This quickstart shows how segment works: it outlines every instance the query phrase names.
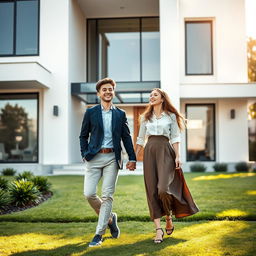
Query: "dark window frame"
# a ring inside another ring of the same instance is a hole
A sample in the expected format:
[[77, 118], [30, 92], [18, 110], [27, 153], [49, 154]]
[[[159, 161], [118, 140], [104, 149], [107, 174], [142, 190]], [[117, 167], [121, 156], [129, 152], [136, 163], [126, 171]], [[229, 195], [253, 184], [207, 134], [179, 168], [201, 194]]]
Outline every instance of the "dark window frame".
[[[98, 21], [101, 20], [127, 19], [139, 19], [139, 23], [140, 35], [139, 34], [140, 40], [140, 69], [141, 67], [140, 74], [140, 81], [136, 81], [139, 82], [146, 82], [142, 80], [143, 73], [142, 70], [143, 69], [142, 64], [142, 19], [153, 18], [158, 18], [159, 20], [159, 33], [160, 31], [160, 17], [158, 16], [147, 16], [145, 17], [123, 17], [103, 18], [90, 18], [86, 20], [87, 24], [86, 25], [87, 32], [89, 31], [89, 21], [91, 20], [95, 20], [96, 22], [96, 36], [95, 40], [96, 44], [96, 51], [97, 49], [96, 56], [96, 76], [98, 79], [99, 73], [99, 50], [98, 31]], [[89, 81], [89, 74], [88, 70], [89, 60], [88, 55], [89, 49], [88, 44], [89, 46], [89, 38], [88, 33], [86, 33], [86, 43], [87, 47], [86, 52], [86, 68], [87, 66], [86, 79], [87, 83], [91, 83], [91, 81]], [[93, 81], [96, 82], [98, 81]]]
[[6, 3], [10, 2], [14, 3], [14, 13], [13, 22], [14, 20], [13, 29], [13, 54], [0, 54], [0, 57], [14, 57], [33, 56], [39, 56], [40, 54], [40, 48], [39, 50], [40, 42], [40, 0], [36, 0], [38, 3], [38, 22], [37, 33], [38, 31], [37, 40], [37, 53], [33, 54], [16, 54], [16, 28], [17, 10], [17, 2], [22, 1], [35, 1], [33, 0], [1, 0], [0, 3]]
[[[214, 75], [214, 69], [213, 52], [213, 20], [185, 20], [185, 24], [184, 22], [185, 28], [185, 75], [188, 76], [205, 76]], [[211, 32], [210, 31], [211, 41], [211, 72], [209, 73], [188, 73], [187, 68], [188, 61], [187, 60], [187, 24], [189, 24], [190, 23], [208, 23], [210, 24], [210, 28]]]
[[[213, 137], [214, 149], [214, 159], [212, 160], [200, 160], [200, 162], [215, 162], [216, 160], [216, 104], [214, 103], [186, 103], [185, 106], [185, 113], [186, 119], [188, 119], [188, 115], [187, 110], [189, 106], [212, 106], [213, 108], [213, 131], [214, 139]], [[192, 162], [194, 163], [198, 161], [198, 160], [193, 161], [189, 160], [188, 159], [188, 132], [186, 128], [186, 137], [185, 141], [186, 149], [186, 161], [188, 162]]]
[[29, 92], [25, 93], [26, 92], [22, 93], [0, 93], [1, 96], [6, 96], [6, 99], [8, 99], [8, 96], [23, 95], [24, 95], [24, 100], [25, 98], [26, 100], [25, 95], [36, 95], [37, 105], [37, 149], [36, 147], [37, 153], [37, 160], [35, 161], [12, 161], [14, 162], [8, 161], [0, 161], [0, 165], [2, 163], [13, 163], [17, 164], [32, 163], [39, 163], [39, 128], [40, 130], [39, 123], [39, 117], [40, 119], [39, 112], [39, 108], [40, 104], [39, 103], [40, 99], [40, 95], [39, 92]]

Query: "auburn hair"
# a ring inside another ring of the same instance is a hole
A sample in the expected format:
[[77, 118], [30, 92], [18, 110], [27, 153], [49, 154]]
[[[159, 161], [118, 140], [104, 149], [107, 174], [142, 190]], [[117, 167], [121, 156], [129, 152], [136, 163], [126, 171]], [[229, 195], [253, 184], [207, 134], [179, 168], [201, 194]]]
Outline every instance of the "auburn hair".
[[[185, 119], [172, 104], [170, 99], [167, 93], [161, 89], [159, 88], [155, 88], [150, 92], [156, 91], [160, 93], [161, 97], [163, 100], [162, 107], [163, 111], [167, 114], [174, 113], [176, 117], [177, 123], [179, 127], [180, 130], [184, 129], [185, 123]], [[142, 117], [144, 117], [144, 120], [148, 121], [152, 118], [153, 114], [153, 106], [150, 104], [149, 103], [145, 111], [143, 112]]]

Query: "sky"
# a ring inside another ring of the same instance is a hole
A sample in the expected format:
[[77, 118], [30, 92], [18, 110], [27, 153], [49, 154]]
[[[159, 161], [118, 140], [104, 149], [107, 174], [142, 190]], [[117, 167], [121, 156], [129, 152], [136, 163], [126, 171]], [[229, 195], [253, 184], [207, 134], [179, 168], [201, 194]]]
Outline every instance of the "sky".
[[246, 14], [247, 32], [247, 36], [256, 39], [256, 0], [246, 0]]

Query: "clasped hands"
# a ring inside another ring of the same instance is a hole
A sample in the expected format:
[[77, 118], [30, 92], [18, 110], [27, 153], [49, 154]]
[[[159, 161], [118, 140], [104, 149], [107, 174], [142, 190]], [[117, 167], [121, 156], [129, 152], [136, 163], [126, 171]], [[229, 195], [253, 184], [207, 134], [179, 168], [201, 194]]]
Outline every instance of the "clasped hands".
[[126, 165], [126, 169], [130, 169], [128, 170], [133, 171], [136, 169], [136, 162], [132, 162], [128, 161]]

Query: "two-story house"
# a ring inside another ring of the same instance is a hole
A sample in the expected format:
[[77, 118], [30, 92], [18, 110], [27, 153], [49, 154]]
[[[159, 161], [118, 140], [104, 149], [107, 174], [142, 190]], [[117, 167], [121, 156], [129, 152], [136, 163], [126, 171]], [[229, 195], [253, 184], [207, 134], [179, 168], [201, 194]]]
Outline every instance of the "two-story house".
[[185, 170], [189, 170], [188, 165], [197, 161], [203, 162], [209, 166], [216, 162], [225, 162], [231, 165], [240, 161], [248, 161], [248, 119], [247, 108], [248, 100], [256, 100], [256, 84], [248, 84], [247, 71], [245, 9], [245, 0], [126, 0], [0, 0], [0, 168], [13, 167], [19, 170], [32, 170], [39, 173], [46, 173], [57, 167], [81, 162], [79, 143], [79, 135], [83, 114], [86, 108], [99, 102], [95, 93], [95, 82], [104, 77], [110, 77], [117, 81], [115, 104], [126, 110], [132, 135], [135, 142], [138, 130], [138, 118], [148, 102], [149, 93], [152, 88], [160, 87], [168, 92], [174, 104], [189, 120], [187, 130], [182, 134], [181, 152]]

